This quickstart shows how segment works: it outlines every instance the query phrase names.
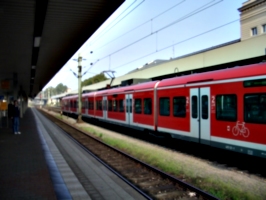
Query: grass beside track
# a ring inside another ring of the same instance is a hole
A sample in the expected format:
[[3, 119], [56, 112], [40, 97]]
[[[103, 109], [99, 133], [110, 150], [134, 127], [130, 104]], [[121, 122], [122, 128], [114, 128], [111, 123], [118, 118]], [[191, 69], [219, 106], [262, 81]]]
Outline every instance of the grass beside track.
[[198, 177], [194, 172], [189, 170], [186, 166], [176, 162], [166, 153], [160, 152], [159, 150], [153, 149], [152, 150], [146, 147], [144, 147], [135, 143], [120, 139], [114, 139], [109, 136], [102, 133], [98, 132], [91, 128], [82, 127], [83, 130], [93, 134], [107, 144], [128, 153], [134, 157], [147, 163], [160, 169], [165, 172], [175, 176], [211, 194], [221, 199], [243, 200], [247, 200], [262, 199], [258, 195], [257, 197], [252, 193], [242, 190], [235, 185], [228, 185], [227, 183], [221, 182], [215, 178], [208, 178]]
[[[134, 142], [123, 139], [117, 138], [113, 138], [106, 134], [99, 132], [94, 129], [90, 127], [81, 127], [82, 130], [88, 133], [92, 134], [105, 143], [111, 146], [121, 150], [144, 162], [156, 167], [161, 170], [176, 177], [215, 196], [220, 199], [227, 200], [245, 200], [266, 199], [266, 191], [264, 196], [260, 196], [253, 191], [245, 191], [237, 184], [228, 183], [216, 177], [204, 177], [200, 176], [194, 172], [193, 168], [189, 167], [182, 163], [177, 162], [169, 153], [161, 151], [155, 148], [150, 148]], [[55, 115], [60, 119], [65, 118], [60, 115]]]

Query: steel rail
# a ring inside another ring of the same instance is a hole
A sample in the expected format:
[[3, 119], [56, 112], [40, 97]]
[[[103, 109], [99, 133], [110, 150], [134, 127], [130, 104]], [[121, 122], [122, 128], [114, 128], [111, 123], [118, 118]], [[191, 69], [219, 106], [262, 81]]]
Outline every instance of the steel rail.
[[[70, 124], [66, 123], [62, 120], [54, 117], [53, 115], [52, 117], [60, 121], [66, 125], [69, 126], [79, 132], [89, 137], [103, 145], [121, 154], [134, 161], [142, 164], [142, 165], [155, 172], [166, 178], [170, 179], [172, 181], [176, 182], [186, 188], [199, 194], [203, 197], [207, 199], [214, 200], [218, 200], [218, 198], [198, 188], [179, 179], [171, 175], [166, 173], [161, 170], [146, 163], [140, 160], [135, 158], [128, 154], [122, 151], [103, 142], [95, 137], [91, 135], [89, 135], [82, 130]], [[71, 139], [77, 143], [85, 150], [98, 160], [109, 169], [112, 171], [132, 187], [146, 198], [149, 199], [153, 199], [141, 190], [126, 179], [119, 173], [95, 155], [88, 149], [78, 141], [70, 136], [68, 133], [66, 133]]]

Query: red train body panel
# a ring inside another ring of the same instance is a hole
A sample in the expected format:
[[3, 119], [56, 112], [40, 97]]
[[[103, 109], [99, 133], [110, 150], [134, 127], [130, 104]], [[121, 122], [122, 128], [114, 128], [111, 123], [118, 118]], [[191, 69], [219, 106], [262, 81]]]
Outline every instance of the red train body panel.
[[[130, 86], [95, 92], [83, 95], [83, 107], [82, 111], [83, 115], [96, 118], [110, 122], [137, 128], [145, 129], [151, 132], [161, 134], [166, 133], [171, 135], [171, 137], [183, 139], [248, 154], [266, 158], [266, 63], [258, 64], [215, 71], [205, 73], [195, 74]], [[77, 96], [63, 98], [62, 109], [66, 112], [77, 113]]]

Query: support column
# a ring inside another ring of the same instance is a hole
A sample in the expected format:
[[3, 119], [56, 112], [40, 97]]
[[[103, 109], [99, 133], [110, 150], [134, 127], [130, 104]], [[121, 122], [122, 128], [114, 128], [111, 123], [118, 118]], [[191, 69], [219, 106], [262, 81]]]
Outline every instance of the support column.
[[82, 116], [81, 112], [82, 114], [81, 110], [82, 106], [81, 93], [82, 93], [81, 90], [81, 81], [82, 73], [81, 75], [82, 69], [81, 63], [82, 59], [82, 58], [80, 54], [79, 53], [78, 62], [78, 114], [77, 123], [81, 123], [83, 122], [82, 120]]

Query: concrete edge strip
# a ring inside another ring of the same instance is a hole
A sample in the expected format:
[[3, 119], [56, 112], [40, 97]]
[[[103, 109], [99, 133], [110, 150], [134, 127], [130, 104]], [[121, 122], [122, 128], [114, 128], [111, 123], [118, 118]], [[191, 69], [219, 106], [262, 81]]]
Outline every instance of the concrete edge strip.
[[37, 127], [37, 129], [40, 140], [44, 153], [46, 161], [49, 171], [53, 184], [56, 195], [58, 199], [72, 199], [72, 198], [66, 185], [57, 166], [49, 149], [45, 139], [43, 135], [43, 131], [45, 131], [45, 130], [40, 121], [37, 115], [35, 110], [32, 110], [34, 115], [34, 117]]

